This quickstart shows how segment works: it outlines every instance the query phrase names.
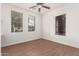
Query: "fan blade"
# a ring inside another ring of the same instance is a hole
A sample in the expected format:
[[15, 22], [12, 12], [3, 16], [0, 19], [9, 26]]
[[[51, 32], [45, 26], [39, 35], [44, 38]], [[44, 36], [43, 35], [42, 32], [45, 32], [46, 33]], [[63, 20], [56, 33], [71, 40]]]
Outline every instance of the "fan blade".
[[50, 7], [45, 6], [41, 6], [47, 9], [50, 9]]
[[39, 8], [38, 10], [40, 13], [41, 9], [41, 8]]
[[34, 8], [38, 6], [33, 6], [29, 8]]

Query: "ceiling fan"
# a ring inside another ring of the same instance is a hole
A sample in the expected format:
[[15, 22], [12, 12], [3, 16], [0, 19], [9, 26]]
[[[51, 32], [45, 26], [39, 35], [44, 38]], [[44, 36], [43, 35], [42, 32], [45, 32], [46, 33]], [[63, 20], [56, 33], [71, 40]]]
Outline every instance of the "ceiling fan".
[[44, 3], [36, 3], [36, 5], [29, 8], [31, 9], [37, 7], [38, 8], [38, 12], [42, 11], [41, 10], [41, 7], [48, 9], [50, 9], [50, 7], [44, 5]]

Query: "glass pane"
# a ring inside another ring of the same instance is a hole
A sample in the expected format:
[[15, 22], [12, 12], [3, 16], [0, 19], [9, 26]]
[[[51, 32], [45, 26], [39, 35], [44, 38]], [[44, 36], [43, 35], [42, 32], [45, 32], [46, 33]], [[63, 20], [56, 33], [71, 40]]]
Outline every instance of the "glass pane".
[[15, 11], [11, 11], [11, 32], [23, 32], [23, 14]]
[[28, 31], [35, 31], [35, 16], [30, 15], [28, 18]]

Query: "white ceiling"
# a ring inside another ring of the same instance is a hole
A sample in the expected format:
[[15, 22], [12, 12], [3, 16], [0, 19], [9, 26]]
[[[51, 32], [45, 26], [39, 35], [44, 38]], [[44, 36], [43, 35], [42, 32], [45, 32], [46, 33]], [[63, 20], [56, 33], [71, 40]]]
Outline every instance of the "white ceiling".
[[[29, 9], [29, 7], [36, 5], [36, 3], [11, 3], [11, 4], [21, 8], [29, 10], [36, 13], [39, 13], [37, 9], [38, 8], [33, 9]], [[41, 14], [48, 11], [53, 10], [57, 8], [58, 8], [58, 7], [63, 5], [63, 3], [46, 3], [43, 5], [48, 6], [51, 8], [49, 10], [44, 8], [41, 8], [41, 13], [40, 11]]]

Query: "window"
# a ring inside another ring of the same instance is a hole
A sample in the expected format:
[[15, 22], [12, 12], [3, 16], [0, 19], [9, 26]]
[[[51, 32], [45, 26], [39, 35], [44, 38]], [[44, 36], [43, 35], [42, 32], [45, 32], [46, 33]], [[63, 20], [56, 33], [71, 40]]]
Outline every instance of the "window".
[[31, 15], [29, 15], [28, 20], [28, 31], [35, 31], [35, 16]]
[[11, 32], [23, 32], [23, 14], [15, 11], [11, 11]]
[[56, 35], [65, 35], [65, 30], [66, 32], [65, 28], [66, 30], [65, 26], [66, 24], [65, 19], [66, 21], [66, 15], [65, 14], [57, 16], [56, 15], [55, 25], [56, 29], [55, 27]]

